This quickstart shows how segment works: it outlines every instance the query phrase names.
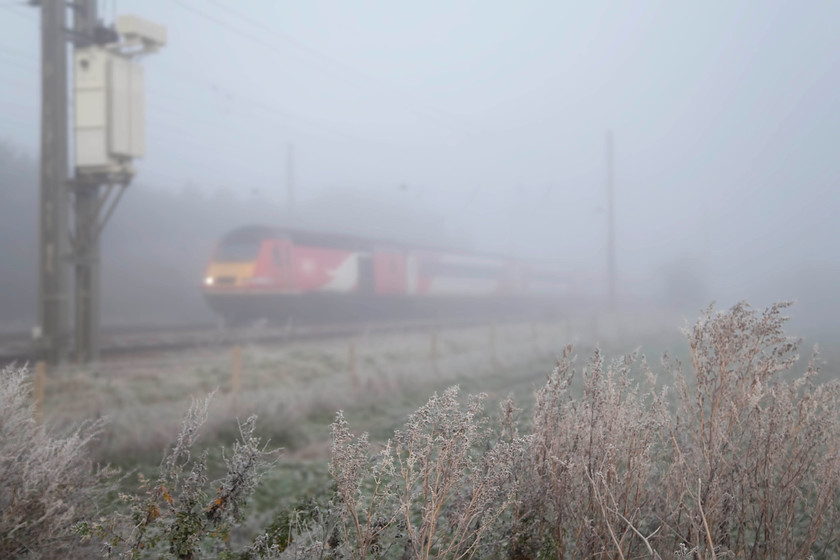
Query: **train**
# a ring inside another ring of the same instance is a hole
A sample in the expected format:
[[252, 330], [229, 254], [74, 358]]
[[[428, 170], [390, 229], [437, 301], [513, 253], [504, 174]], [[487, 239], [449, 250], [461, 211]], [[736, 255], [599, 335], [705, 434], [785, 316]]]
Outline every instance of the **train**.
[[261, 320], [277, 323], [303, 323], [334, 321], [500, 317], [515, 314], [546, 317], [560, 313], [569, 296], [570, 278], [556, 270], [524, 259], [422, 246], [338, 233], [258, 225], [239, 227], [220, 238], [206, 268], [202, 292], [210, 307], [231, 327]]

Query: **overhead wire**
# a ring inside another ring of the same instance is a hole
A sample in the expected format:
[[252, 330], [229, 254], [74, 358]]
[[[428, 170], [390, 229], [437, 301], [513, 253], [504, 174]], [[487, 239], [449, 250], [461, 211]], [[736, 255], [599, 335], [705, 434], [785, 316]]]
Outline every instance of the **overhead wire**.
[[[290, 126], [310, 132], [320, 132], [332, 137], [336, 137], [355, 142], [361, 141], [379, 143], [371, 138], [362, 138], [328, 126], [313, 120], [270, 105], [255, 98], [222, 86], [210, 80], [192, 77], [181, 70], [169, 70], [165, 68], [160, 69], [175, 79], [191, 81], [210, 88], [230, 97], [232, 101], [242, 100], [245, 104], [238, 103], [237, 108], [252, 112], [256, 109], [261, 109], [268, 112], [272, 117], [279, 116], [301, 122], [301, 124], [293, 124], [287, 121], [282, 122], [282, 126]], [[230, 27], [223, 21], [179, 1], [177, 3], [186, 9], [219, 25]], [[230, 28], [243, 37], [253, 40], [253, 36], [237, 28]], [[24, 59], [35, 60], [19, 52], [14, 52], [14, 56]], [[276, 51], [276, 47], [262, 41], [263, 45]], [[19, 67], [24, 68], [25, 64], [11, 62]], [[38, 70], [35, 65], [24, 69]], [[259, 119], [264, 120], [264, 115], [260, 115]], [[250, 22], [255, 23], [253, 19], [247, 18]]]
[[[217, 152], [221, 151], [219, 145], [211, 146], [195, 141], [202, 136], [193, 134], [189, 129], [175, 127], [179, 134], [178, 142], [173, 145], [180, 152], [185, 141], [202, 150], [204, 154]], [[181, 110], [158, 106], [158, 103], [148, 103], [149, 108], [152, 109], [152, 120], [157, 122], [155, 126], [161, 125], [172, 130], [172, 119], [155, 119], [154, 110], [179, 117], [184, 117], [185, 113]], [[224, 132], [225, 125], [233, 122], [227, 119], [219, 121], [205, 118], [198, 118], [199, 122], [211, 130]], [[37, 106], [33, 104], [28, 104], [12, 101], [0, 100], [0, 105], [12, 106], [18, 109], [37, 111]], [[28, 57], [25, 53], [2, 47], [0, 51], [1, 55], [13, 55], [16, 59], [27, 60], [34, 60], [34, 57]], [[263, 129], [259, 128], [249, 131], [249, 135], [254, 135], [268, 139], [270, 134]], [[32, 124], [15, 119], [14, 124], [19, 127]], [[228, 166], [238, 167], [239, 163], [223, 158]], [[26, 69], [38, 70], [34, 63], [30, 66], [26, 65]], [[188, 120], [194, 124], [197, 118], [192, 114]], [[216, 156], [212, 161], [219, 161], [220, 157]], [[180, 101], [185, 101], [184, 98], [175, 97]], [[163, 97], [174, 97], [165, 93]], [[249, 172], [253, 173], [254, 169], [250, 167]], [[68, 100], [68, 104], [72, 104], [72, 100]], [[19, 65], [26, 63], [14, 62]], [[183, 118], [178, 120], [183, 123]]]
[[[185, 140], [199, 149], [190, 151], [194, 155], [216, 153], [212, 159], [216, 161], [223, 160], [226, 168], [239, 168], [239, 172], [246, 171], [240, 162], [218, 157], [219, 146], [210, 147], [195, 141], [202, 135], [190, 135], [190, 131], [181, 128], [178, 141], [174, 145], [180, 152]], [[2, 56], [4, 65], [12, 66], [26, 70], [38, 71], [37, 58], [22, 51], [5, 46], [0, 46], [0, 56]], [[18, 128], [30, 128], [34, 132], [38, 132], [38, 122], [0, 115], [0, 121], [6, 125]], [[0, 99], [0, 106], [7, 106], [25, 110], [37, 112], [38, 107], [36, 105]], [[212, 130], [223, 131], [224, 125], [231, 122], [225, 118], [222, 122], [202, 119], [202, 123], [209, 126]], [[154, 110], [168, 112], [177, 116], [183, 116], [184, 112], [179, 110], [156, 107], [154, 103], [149, 105]], [[248, 132], [252, 135], [265, 136], [265, 132], [261, 128]], [[171, 129], [171, 120], [159, 120], [156, 126], [162, 124]], [[156, 171], [144, 170], [145, 173], [160, 176]], [[247, 168], [248, 173], [253, 176], [255, 168]], [[268, 181], [278, 181], [277, 177], [271, 177]], [[261, 183], [265, 182], [265, 177], [258, 178]], [[68, 99], [68, 104], [72, 105], [72, 99]], [[18, 81], [19, 85], [24, 85], [23, 81]], [[153, 115], [151, 120], [156, 120]], [[185, 101], [181, 97], [179, 101]]]
[[[178, 79], [192, 81], [228, 97], [231, 101], [236, 117], [248, 119], [248, 112], [263, 123], [267, 117], [261, 111], [271, 115], [272, 121], [283, 127], [307, 131], [309, 133], [319, 133], [356, 142], [360, 140], [377, 142], [370, 139], [365, 140], [317, 122], [270, 105], [262, 101], [219, 85], [210, 80], [191, 77], [180, 70], [173, 71], [161, 70]], [[265, 41], [207, 13], [190, 6], [181, 0], [175, 0], [178, 5], [196, 15], [223, 27], [249, 40], [258, 42], [260, 45], [279, 53], [276, 45]], [[264, 32], [274, 34], [273, 30], [238, 12], [238, 17], [253, 26], [261, 27]], [[220, 130], [224, 127], [220, 122], [209, 120], [202, 116], [199, 121], [215, 130]], [[8, 55], [21, 59], [37, 60], [35, 57], [29, 57], [19, 51], [14, 52], [10, 49], [4, 49]], [[326, 58], [316, 51], [286, 38], [300, 49], [304, 49], [316, 56]], [[29, 70], [37, 70], [37, 66], [19, 62], [13, 60], [11, 64]], [[186, 113], [158, 106], [152, 110], [175, 113], [181, 118]], [[264, 135], [262, 127], [247, 132], [251, 134]], [[229, 12], [237, 13], [237, 11], [220, 5], [214, 1], [214, 4]], [[195, 116], [190, 116], [189, 121], [196, 122]], [[223, 121], [225, 125], [230, 122], [226, 117]], [[289, 120], [301, 122], [293, 125]], [[275, 120], [278, 116], [287, 120]], [[158, 122], [170, 122], [162, 120]]]
[[[240, 127], [234, 119], [226, 120], [217, 120], [199, 117], [192, 115], [184, 119], [184, 112], [156, 103], [148, 103], [149, 115], [151, 125], [146, 129], [152, 134], [167, 134], [160, 129], [165, 129], [177, 135], [177, 142], [167, 149], [179, 151], [183, 149], [182, 144], [188, 144], [192, 147], [201, 149], [204, 154], [212, 153], [217, 155], [227, 151], [231, 148], [219, 143], [210, 144], [202, 140], [207, 136], [199, 131], [208, 131], [229, 137], [240, 138]], [[262, 128], [245, 130], [248, 140], [258, 140], [250, 143], [248, 150], [249, 154], [258, 155], [261, 151], [271, 161], [276, 160], [276, 153], [271, 152], [270, 147], [279, 145], [276, 133]], [[183, 117], [173, 121], [170, 116]], [[220, 161], [218, 157], [214, 156], [213, 161]], [[235, 142], [241, 146], [243, 142]], [[222, 157], [222, 161], [230, 161]]]
[[[270, 35], [274, 39], [280, 38], [293, 46], [299, 51], [307, 52], [312, 57], [321, 61], [345, 74], [345, 81], [350, 81], [360, 87], [380, 94], [385, 91], [398, 98], [404, 103], [411, 97], [409, 93], [391, 85], [378, 76], [358, 68], [352, 68], [330, 56], [310, 46], [306, 45], [279, 31], [217, 0], [208, 0], [214, 5], [246, 22]], [[414, 112], [439, 120], [443, 120], [449, 127], [453, 123], [457, 123], [474, 131], [479, 127], [475, 123], [465, 122], [461, 118], [429, 106], [424, 102], [416, 100], [408, 102], [414, 106]], [[359, 80], [356, 76], [363, 76], [366, 80]]]
[[29, 121], [3, 115], [0, 118], [5, 122], [21, 126], [32, 126], [32, 123]]
[[3, 44], [0, 48], [0, 52], [4, 52], [11, 56], [12, 56], [29, 61], [36, 62], [37, 58], [30, 53], [13, 48]]
[[23, 61], [19, 58], [12, 58], [9, 54], [2, 50], [0, 50], [0, 55], [6, 57], [2, 64], [6, 65], [13, 66], [13, 67], [29, 71], [37, 72], [38, 70], [37, 66], [29, 64]]
[[[191, 81], [198, 84], [212, 92], [222, 94], [236, 109], [254, 112], [257, 108], [265, 112], [255, 116], [261, 124], [265, 122], [266, 115], [270, 115], [270, 120], [282, 126], [300, 129], [310, 128], [309, 132], [318, 131], [327, 135], [355, 142], [362, 141], [363, 139], [326, 126], [318, 122], [293, 114], [288, 111], [272, 107], [246, 95], [230, 90], [221, 88], [211, 81], [199, 78], [163, 68], [159, 68], [162, 72], [178, 79]], [[186, 100], [182, 97], [179, 101], [193, 102], [193, 100]], [[302, 124], [294, 124], [289, 121], [300, 121]], [[169, 93], [164, 93], [164, 96], [176, 97]], [[278, 120], [277, 117], [284, 117], [289, 120]]]
[[[0, 57], [4, 66], [25, 71], [26, 74], [11, 76], [6, 76], [4, 79], [7, 84], [13, 83], [24, 89], [29, 89], [33, 86], [37, 87], [37, 80], [40, 76], [37, 65], [36, 58], [22, 51], [4, 45], [0, 45]], [[24, 79], [24, 76], [37, 79], [30, 82]], [[36, 106], [30, 107], [34, 110]]]
[[[278, 170], [278, 175], [272, 175], [265, 170], [261, 172], [252, 166], [248, 166], [246, 161], [231, 158], [224, 155], [224, 151], [217, 148], [208, 148], [199, 144], [179, 144], [177, 151], [166, 149], [166, 155], [176, 155], [179, 163], [194, 161], [200, 161], [203, 169], [219, 175], [219, 171], [232, 171], [244, 176], [254, 177], [263, 180], [278, 181], [280, 176]], [[219, 164], [223, 167], [218, 169], [208, 166], [208, 162], [212, 164]], [[263, 158], [263, 161], [275, 161], [275, 159]], [[149, 137], [155, 138], [156, 134]]]
[[34, 104], [30, 104], [22, 103], [18, 101], [13, 101], [2, 99], [0, 97], [0, 104], [2, 104], [20, 109], [36, 111], [38, 107]]
[[0, 4], [0, 9], [4, 9], [9, 13], [19, 18], [30, 22], [37, 23], [37, 18], [33, 17], [27, 13], [16, 11], [15, 8], [24, 7], [28, 7], [28, 4], [20, 3], [9, 3], [7, 4]]
[[[160, 127], [178, 131], [178, 140], [167, 151], [175, 150], [179, 153], [187, 152], [192, 155], [199, 155], [214, 154], [212, 162], [224, 162], [226, 168], [237, 168], [241, 172], [254, 173], [255, 169], [243, 167], [241, 162], [218, 155], [226, 150], [224, 146], [210, 145], [199, 140], [205, 136], [194, 131], [177, 125], [171, 119], [167, 119], [164, 115], [184, 116], [184, 111], [160, 106], [154, 102], [147, 105], [151, 111], [149, 116], [155, 124], [146, 131], [152, 133]], [[224, 125], [233, 122], [227, 120], [219, 121], [203, 118], [196, 120], [192, 117], [189, 122], [203, 125], [205, 130], [210, 130], [227, 134]], [[38, 107], [34, 104], [30, 104], [14, 101], [0, 99], [0, 107], [7, 106], [20, 110], [30, 111], [36, 114]], [[266, 140], [273, 140], [270, 133], [261, 128], [249, 131], [249, 135], [261, 137]], [[17, 126], [32, 125], [32, 121], [26, 122], [16, 118], [14, 122]], [[193, 150], [185, 149], [184, 143], [190, 144]], [[156, 118], [161, 112], [165, 117], [160, 119]], [[257, 142], [262, 147], [266, 142]], [[185, 119], [179, 119], [179, 123], [183, 123]]]
[[[299, 128], [305, 126], [330, 136], [353, 142], [370, 141], [355, 135], [350, 134], [306, 117], [294, 114], [287, 110], [274, 107], [260, 100], [235, 90], [222, 86], [211, 80], [162, 66], [157, 69], [177, 80], [188, 81], [192, 82], [228, 98], [231, 103], [237, 103], [237, 107], [246, 110], [262, 109], [273, 117], [283, 117], [294, 120], [301, 121], [302, 125], [292, 125], [287, 121], [282, 121], [282, 126], [295, 126]], [[266, 114], [260, 114], [259, 118], [262, 123]]]
[[19, 76], [7, 76], [4, 80], [8, 83], [14, 83], [22, 89], [31, 91], [36, 93], [40, 91], [39, 86], [36, 80], [30, 80], [22, 79], [25, 77]]
[[[308, 52], [311, 56], [317, 58], [321, 62], [325, 62], [334, 68], [340, 68], [350, 72], [355, 75], [364, 74], [363, 72], [351, 70], [341, 63], [308, 46], [302, 44], [259, 21], [217, 0], [209, 0], [214, 6], [254, 28], [263, 32], [275, 40], [279, 37], [284, 41], [293, 45], [297, 52], [302, 51]], [[244, 35], [241, 29], [232, 27], [229, 23], [185, 4], [184, 0], [176, 0], [181, 7], [227, 30], [235, 33], [274, 51], [280, 54], [289, 54], [283, 51], [279, 51], [273, 44], [267, 43], [263, 40], [252, 35]], [[471, 190], [467, 195], [462, 208], [466, 209], [473, 206], [477, 195], [483, 189], [480, 187]], [[380, 83], [377, 90], [385, 90], [400, 96], [394, 89]], [[368, 80], [362, 84], [367, 85], [379, 79], [368, 75]], [[448, 126], [457, 119], [451, 116], [446, 116]], [[439, 114], [429, 115], [439, 119]], [[359, 84], [357, 80], [352, 80], [354, 84]], [[470, 124], [470, 128], [475, 129], [476, 127]]]
[[[354, 142], [368, 142], [379, 143], [379, 141], [369, 138], [363, 138], [329, 126], [322, 123], [303, 116], [294, 114], [286, 110], [277, 108], [249, 95], [233, 90], [214, 81], [192, 75], [182, 69], [168, 69], [163, 66], [160, 70], [178, 80], [190, 81], [211, 89], [229, 97], [232, 102], [241, 101], [246, 102], [245, 109], [250, 110], [257, 108], [267, 111], [274, 116], [282, 116], [302, 122], [307, 127], [335, 137]], [[179, 0], [175, 2], [188, 11], [230, 30], [247, 39], [253, 40], [254, 36], [238, 28], [233, 28], [221, 20], [194, 8]], [[276, 47], [261, 40], [257, 39], [260, 44], [279, 53]], [[290, 126], [290, 122], [283, 122], [283, 126]]]
[[[391, 97], [399, 98], [398, 103], [402, 108], [419, 116], [439, 121], [451, 129], [453, 124], [461, 119], [452, 115], [445, 114], [440, 111], [416, 102], [407, 102], [408, 94], [395, 88], [384, 82], [380, 78], [362, 70], [349, 68], [344, 64], [271, 28], [236, 10], [215, 0], [210, 1], [220, 9], [237, 17], [241, 20], [269, 35], [275, 40], [279, 37], [293, 46], [299, 51], [304, 51], [320, 61], [342, 71], [346, 75], [341, 79], [346, 83], [350, 83], [358, 88], [363, 89], [381, 96], [383, 91], [389, 93]], [[181, 0], [174, 0], [177, 5], [223, 28], [283, 56], [296, 52], [280, 50], [275, 42], [267, 42], [261, 38], [243, 31], [239, 28], [231, 26], [229, 22], [201, 11]], [[476, 132], [474, 124], [461, 122], [460, 124]], [[360, 80], [354, 76], [364, 75], [367, 80]], [[373, 82], [377, 82], [374, 87]]]
[[[232, 168], [252, 175], [258, 170], [254, 167], [244, 167], [242, 161], [231, 159], [223, 155], [230, 149], [218, 143], [210, 144], [202, 140], [207, 136], [196, 131], [195, 127], [230, 137], [239, 133], [236, 129], [241, 128], [236, 119], [214, 118], [205, 114], [199, 115], [155, 101], [147, 103], [151, 126], [146, 129], [151, 136], [168, 134], [160, 129], [165, 129], [177, 133], [177, 141], [167, 148], [168, 152], [184, 153], [202, 156], [213, 154], [212, 163], [224, 163], [225, 169]], [[248, 153], [260, 157], [256, 151], [262, 148], [265, 152], [263, 161], [275, 162], [277, 154], [266, 148], [277, 144], [277, 134], [263, 127], [246, 130], [248, 136], [252, 141], [255, 137], [261, 141], [249, 143]], [[163, 98], [178, 99], [178, 96], [162, 95]], [[179, 117], [174, 121], [170, 116]], [[273, 176], [270, 180], [277, 180]]]
[[[23, 69], [38, 71], [36, 58], [21, 51], [4, 46], [0, 49], [0, 54], [4, 55], [4, 57], [8, 59], [13, 57], [14, 59], [7, 62], [7, 64]], [[205, 119], [200, 120], [206, 124], [208, 124], [216, 129], [220, 128], [220, 122], [211, 122]], [[33, 110], [38, 108], [33, 105], [26, 107]], [[32, 64], [25, 64], [22, 60], [32, 61]], [[174, 74], [179, 77], [183, 77], [183, 73]], [[178, 112], [177, 116], [183, 116], [183, 112]], [[166, 109], [161, 109], [159, 106], [155, 109], [166, 111]], [[185, 101], [181, 97], [179, 101]], [[272, 108], [266, 107], [266, 109], [272, 110]], [[149, 104], [154, 108], [154, 104]], [[253, 134], [253, 130], [248, 132]], [[283, 123], [285, 126], [289, 123]], [[257, 130], [261, 132], [261, 129], [255, 129]], [[226, 120], [225, 123], [231, 122]]]

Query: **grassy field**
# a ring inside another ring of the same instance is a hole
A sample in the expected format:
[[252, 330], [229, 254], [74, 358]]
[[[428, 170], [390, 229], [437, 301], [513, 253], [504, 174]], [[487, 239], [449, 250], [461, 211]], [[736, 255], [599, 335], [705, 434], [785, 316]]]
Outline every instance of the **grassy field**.
[[[135, 474], [121, 480], [124, 491], [136, 491], [136, 474], [152, 477], [177, 434], [183, 413], [193, 401], [215, 391], [196, 451], [208, 448], [208, 475], [212, 480], [225, 474], [221, 446], [229, 448], [239, 434], [239, 422], [251, 414], [258, 415], [256, 434], [270, 442], [274, 463], [249, 502], [246, 522], [237, 526], [231, 537], [237, 542], [246, 542], [287, 512], [318, 499], [323, 504], [335, 487], [328, 469], [331, 441], [330, 426], [340, 409], [354, 433], [368, 432], [374, 450], [380, 448], [432, 394], [458, 384], [462, 394], [486, 393], [488, 412], [509, 395], [522, 410], [523, 428], [531, 430], [530, 418], [539, 423], [540, 397], [553, 382], [546, 383], [567, 344], [573, 344], [578, 366], [589, 360], [597, 346], [609, 364], [605, 371], [621, 371], [621, 365], [611, 359], [636, 351], [648, 356], [653, 372], [663, 373], [658, 361], [663, 352], [688, 365], [690, 340], [679, 329], [687, 323], [673, 316], [646, 314], [578, 316], [558, 323], [497, 324], [445, 330], [368, 333], [352, 338], [197, 350], [104, 361], [95, 368], [64, 366], [49, 371], [44, 408], [45, 421], [52, 426], [74, 425], [86, 420], [106, 419], [104, 431], [92, 448], [96, 459]], [[570, 377], [569, 397], [602, 407], [591, 391], [599, 382], [585, 376]], [[600, 414], [622, 413], [645, 414], [644, 408], [635, 411], [610, 381], [600, 390], [617, 391], [618, 403]], [[806, 369], [810, 346], [807, 340], [800, 348], [804, 356], [789, 371], [793, 379]], [[837, 379], [836, 356], [829, 354], [821, 379]], [[663, 406], [680, 409], [676, 391]], [[637, 432], [630, 431], [626, 437], [604, 446], [622, 445]], [[543, 428], [543, 432], [561, 436], [565, 429]], [[660, 389], [674, 380], [662, 375], [658, 380]], [[564, 423], [573, 431], [593, 429]], [[644, 366], [632, 368], [632, 375], [643, 373]], [[610, 425], [620, 432], [618, 416]], [[630, 383], [643, 382], [643, 378], [631, 378]], [[541, 422], [554, 422], [549, 414]], [[566, 445], [559, 439], [550, 445]]]
[[293, 458], [324, 458], [323, 442], [327, 439], [327, 426], [341, 408], [354, 423], [375, 437], [384, 437], [432, 393], [458, 383], [466, 392], [483, 391], [496, 398], [511, 392], [527, 398], [542, 383], [565, 345], [572, 343], [585, 355], [597, 344], [610, 353], [625, 353], [639, 347], [656, 354], [665, 349], [683, 351], [684, 344], [673, 321], [661, 318], [585, 316], [556, 323], [499, 324], [439, 331], [416, 331], [363, 334], [352, 339], [308, 341], [273, 345], [246, 345], [241, 348], [239, 391], [234, 395], [234, 356], [232, 348], [205, 349], [105, 360], [94, 368], [66, 365], [50, 370], [46, 385], [44, 411], [47, 422], [58, 425], [105, 417], [108, 421], [107, 435], [99, 450], [103, 459], [122, 465], [155, 463], [176, 432], [182, 415], [191, 401], [216, 390], [204, 438], [210, 443], [229, 437], [233, 418], [258, 414], [261, 431]]
[[[105, 418], [105, 432], [93, 446], [97, 460], [128, 470], [152, 473], [177, 433], [182, 416], [192, 400], [216, 391], [199, 445], [215, 450], [236, 440], [238, 419], [257, 414], [259, 435], [281, 450], [278, 462], [254, 500], [255, 511], [262, 516], [327, 488], [326, 462], [329, 456], [329, 425], [341, 409], [356, 430], [369, 432], [372, 441], [384, 441], [434, 392], [458, 383], [465, 393], [486, 392], [490, 401], [497, 401], [512, 393], [527, 408], [566, 344], [573, 343], [582, 355], [588, 355], [597, 343], [611, 354], [629, 352], [639, 347], [655, 355], [666, 349], [684, 353], [684, 344], [673, 317], [587, 315], [553, 323], [493, 324], [439, 331], [415, 331], [363, 334], [352, 339], [308, 341], [273, 345], [246, 345], [241, 348], [241, 368], [238, 394], [233, 389], [233, 348], [218, 348], [104, 360], [95, 368], [66, 365], [50, 370], [45, 389], [44, 415], [47, 423], [58, 426]], [[211, 453], [210, 469], [220, 466], [218, 453]]]

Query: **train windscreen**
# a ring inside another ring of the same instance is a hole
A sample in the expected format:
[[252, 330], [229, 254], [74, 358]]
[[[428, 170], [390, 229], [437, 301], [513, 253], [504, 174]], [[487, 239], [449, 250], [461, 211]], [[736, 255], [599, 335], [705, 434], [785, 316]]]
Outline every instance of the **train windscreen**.
[[258, 241], [231, 241], [221, 243], [218, 247], [215, 256], [216, 262], [241, 262], [252, 261], [257, 258], [260, 248], [261, 243]]

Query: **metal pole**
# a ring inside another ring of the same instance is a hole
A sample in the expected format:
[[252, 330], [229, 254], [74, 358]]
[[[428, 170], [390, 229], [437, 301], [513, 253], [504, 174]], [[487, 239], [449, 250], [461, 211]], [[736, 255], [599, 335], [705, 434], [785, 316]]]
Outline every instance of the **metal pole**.
[[614, 180], [613, 157], [613, 138], [612, 131], [607, 131], [607, 179], [608, 201], [608, 263], [609, 301], [610, 311], [615, 309], [616, 272], [615, 269], [615, 238], [614, 215]]
[[34, 413], [35, 419], [38, 424], [41, 424], [43, 419], [43, 408], [47, 368], [47, 363], [44, 361], [38, 361], [35, 365], [35, 375], [33, 395], [34, 405]]
[[99, 241], [96, 232], [98, 224], [96, 211], [99, 201], [99, 185], [94, 184], [78, 185], [75, 189], [76, 246], [75, 255], [75, 346], [76, 361], [83, 363], [99, 360], [100, 290], [100, 274]]
[[287, 149], [287, 204], [288, 220], [291, 225], [294, 222], [295, 212], [294, 171], [294, 144], [289, 143]]
[[355, 340], [351, 340], [348, 349], [348, 370], [353, 396], [355, 397], [359, 390], [359, 380], [356, 368], [356, 344]]
[[242, 348], [240, 344], [233, 347], [232, 354], [232, 367], [231, 390], [233, 397], [233, 407], [234, 409], [238, 408], [238, 402], [241, 385], [242, 371]]
[[66, 259], [69, 253], [67, 202], [67, 74], [66, 61], [67, 53], [65, 33], [66, 23], [66, 0], [50, 0], [41, 3], [42, 101], [40, 193], [39, 308], [39, 330], [37, 334], [44, 359], [52, 363], [59, 361], [63, 356], [67, 326]]
[[432, 363], [434, 375], [439, 375], [438, 360], [438, 334], [436, 330], [431, 333], [430, 355], [430, 359]]
[[[100, 257], [99, 232], [100, 186], [98, 179], [77, 176], [73, 184], [75, 196], [75, 242], [74, 253], [75, 275], [75, 355], [77, 362], [82, 363], [99, 360], [100, 295]], [[97, 24], [97, 0], [79, 0], [75, 3], [74, 22], [75, 39], [74, 44], [77, 49], [94, 43], [94, 35]]]

